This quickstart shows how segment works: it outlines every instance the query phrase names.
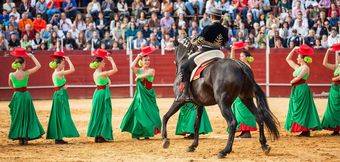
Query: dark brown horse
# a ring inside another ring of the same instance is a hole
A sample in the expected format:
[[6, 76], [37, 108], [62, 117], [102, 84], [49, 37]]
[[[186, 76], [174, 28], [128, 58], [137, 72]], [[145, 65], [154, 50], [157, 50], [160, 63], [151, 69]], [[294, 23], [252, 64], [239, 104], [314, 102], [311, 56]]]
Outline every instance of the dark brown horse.
[[[269, 109], [266, 97], [259, 85], [255, 81], [251, 69], [242, 62], [229, 59], [219, 59], [208, 66], [202, 73], [202, 78], [191, 82], [190, 89], [191, 101], [197, 105], [197, 115], [194, 127], [194, 141], [187, 149], [188, 152], [193, 152], [198, 145], [199, 135], [198, 131], [200, 126], [203, 109], [203, 106], [208, 106], [218, 104], [221, 113], [227, 122], [230, 130], [227, 144], [225, 148], [219, 152], [218, 157], [223, 158], [232, 151], [233, 144], [237, 123], [231, 109], [231, 106], [236, 97], [240, 97], [242, 101], [252, 113], [256, 116], [256, 120], [259, 126], [259, 142], [260, 140], [262, 150], [267, 154], [270, 152], [270, 148], [267, 144], [267, 141], [264, 132], [264, 125], [266, 126], [274, 139], [279, 138], [278, 123], [276, 118]], [[170, 144], [170, 140], [167, 137], [167, 123], [170, 117], [178, 111], [181, 106], [185, 104], [185, 102], [178, 102], [174, 101], [167, 113], [163, 117], [163, 127], [162, 132], [163, 144], [163, 148], [168, 148]], [[191, 45], [187, 47], [180, 43], [176, 42], [175, 44], [176, 48], [175, 53], [177, 70], [177, 75], [179, 68], [188, 58], [188, 52], [192, 51], [193, 48], [198, 48]], [[174, 92], [176, 96], [179, 92], [179, 77], [177, 76], [174, 83]], [[258, 105], [256, 107], [253, 100], [255, 96]]]

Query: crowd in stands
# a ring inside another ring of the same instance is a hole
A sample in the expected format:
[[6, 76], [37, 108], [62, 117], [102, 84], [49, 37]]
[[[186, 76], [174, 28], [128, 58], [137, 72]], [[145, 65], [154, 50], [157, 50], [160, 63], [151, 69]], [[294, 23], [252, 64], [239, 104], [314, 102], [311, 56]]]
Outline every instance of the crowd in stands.
[[228, 41], [224, 48], [229, 48], [234, 41], [243, 41], [248, 43], [251, 48], [264, 48], [268, 45], [272, 48], [291, 48], [305, 43], [315, 48], [328, 48], [334, 43], [340, 41], [339, 29], [340, 0], [334, 0], [214, 0], [162, 0], [91, 0], [84, 2], [81, 7], [76, 0], [25, 0], [19, 1], [3, 0], [1, 7], [0, 20], [0, 51], [10, 50], [20, 46], [29, 50], [56, 50], [58, 44], [62, 45], [66, 50], [88, 50], [102, 48], [115, 50], [126, 49], [129, 40], [133, 49], [139, 49], [144, 46], [149, 45], [156, 48], [162, 48], [168, 51], [174, 50], [173, 42], [176, 38], [180, 41], [187, 37], [196, 37], [204, 27], [212, 23], [206, 13], [213, 7], [219, 8], [223, 11], [222, 22], [228, 29]]

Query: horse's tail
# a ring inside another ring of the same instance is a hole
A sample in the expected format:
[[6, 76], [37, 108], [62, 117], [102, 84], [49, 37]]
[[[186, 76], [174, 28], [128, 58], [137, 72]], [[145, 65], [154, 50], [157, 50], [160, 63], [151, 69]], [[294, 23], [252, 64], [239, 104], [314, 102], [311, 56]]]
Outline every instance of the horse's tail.
[[267, 128], [274, 139], [278, 139], [280, 135], [279, 136], [279, 131], [278, 129], [279, 123], [277, 119], [274, 115], [269, 108], [267, 100], [265, 94], [261, 88], [257, 83], [255, 83], [254, 90], [257, 103], [258, 107], [258, 113], [260, 113], [263, 118], [262, 118]]
[[250, 82], [251, 81], [253, 85], [253, 90], [255, 94], [255, 97], [257, 102], [258, 112], [262, 117], [265, 124], [270, 133], [274, 139], [278, 139], [280, 135], [279, 136], [279, 131], [278, 129], [279, 123], [277, 119], [274, 115], [269, 108], [266, 96], [262, 89], [261, 88], [256, 82], [254, 79], [252, 70], [246, 65], [240, 61], [239, 60], [239, 64], [240, 64], [243, 71], [246, 75]]

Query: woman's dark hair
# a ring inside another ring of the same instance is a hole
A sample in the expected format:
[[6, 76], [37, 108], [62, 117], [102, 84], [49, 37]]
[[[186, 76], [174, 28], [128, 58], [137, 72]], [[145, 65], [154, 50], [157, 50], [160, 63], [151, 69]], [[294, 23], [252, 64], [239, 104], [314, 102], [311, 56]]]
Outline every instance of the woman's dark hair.
[[58, 64], [60, 64], [63, 60], [63, 58], [61, 57], [56, 57], [54, 61]]
[[251, 57], [252, 56], [249, 51], [245, 50], [243, 50], [242, 53], [244, 53], [246, 57]]
[[102, 62], [103, 60], [104, 59], [100, 57], [96, 57], [93, 61], [94, 62]]
[[24, 58], [20, 57], [16, 58], [14, 62], [17, 63], [23, 64], [25, 62]]

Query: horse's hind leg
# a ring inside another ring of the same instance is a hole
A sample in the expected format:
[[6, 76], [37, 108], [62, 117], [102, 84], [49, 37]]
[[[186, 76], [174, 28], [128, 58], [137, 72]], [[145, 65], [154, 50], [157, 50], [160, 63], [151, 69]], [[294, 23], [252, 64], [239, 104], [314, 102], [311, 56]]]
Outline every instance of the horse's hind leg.
[[251, 112], [255, 115], [257, 123], [258, 123], [259, 127], [259, 141], [261, 145], [262, 150], [267, 154], [270, 152], [270, 148], [267, 144], [267, 141], [264, 132], [264, 127], [263, 116], [261, 112], [258, 112], [262, 110], [258, 109], [257, 109], [252, 98], [241, 98], [242, 101]]
[[218, 153], [218, 158], [223, 158], [232, 151], [232, 148], [234, 140], [236, 129], [236, 120], [231, 110], [231, 106], [233, 101], [234, 101], [235, 97], [234, 98], [229, 96], [225, 93], [223, 94], [222, 94], [220, 99], [218, 100], [218, 104], [221, 112], [226, 121], [227, 121], [229, 129], [229, 135], [226, 147]]
[[176, 113], [180, 108], [180, 107], [186, 103], [183, 102], [173, 102], [173, 103], [168, 111], [163, 117], [163, 125], [161, 136], [162, 134], [163, 144], [163, 148], [168, 148], [170, 144], [170, 142], [168, 138], [167, 137], [167, 123], [170, 117]]
[[203, 106], [197, 106], [197, 112], [194, 128], [194, 140], [192, 144], [192, 145], [187, 148], [187, 152], [191, 152], [195, 151], [196, 147], [197, 148], [199, 140], [199, 131], [201, 120], [202, 115], [203, 111]]

